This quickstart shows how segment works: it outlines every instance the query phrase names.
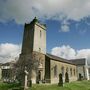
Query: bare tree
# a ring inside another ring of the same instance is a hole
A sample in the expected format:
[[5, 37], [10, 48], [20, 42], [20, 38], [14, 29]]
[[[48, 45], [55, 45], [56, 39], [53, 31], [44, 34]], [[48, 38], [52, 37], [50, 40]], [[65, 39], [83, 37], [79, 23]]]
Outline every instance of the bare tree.
[[28, 81], [32, 82], [31, 81], [33, 71], [37, 74], [38, 69], [39, 65], [39, 58], [37, 54], [36, 53], [32, 53], [31, 56], [27, 57], [29, 58], [24, 58], [24, 57], [19, 59], [17, 62], [15, 68], [16, 66], [16, 79], [22, 84], [20, 85], [24, 85], [24, 79], [25, 73], [24, 72], [26, 66], [27, 68], [28, 73], [29, 71], [28, 77]]

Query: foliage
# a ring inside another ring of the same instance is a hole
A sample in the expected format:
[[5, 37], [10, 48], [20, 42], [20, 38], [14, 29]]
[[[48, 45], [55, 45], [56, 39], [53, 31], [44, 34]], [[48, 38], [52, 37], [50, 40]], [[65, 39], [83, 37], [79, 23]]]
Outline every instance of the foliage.
[[0, 90], [7, 90], [12, 88], [19, 87], [19, 84], [14, 83], [10, 84], [4, 83], [0, 83]]
[[37, 56], [39, 55], [37, 55], [33, 53], [32, 53], [30, 57], [30, 55], [25, 58], [26, 57], [19, 57], [21, 58], [17, 61], [16, 65], [15, 69], [16, 67], [16, 73], [17, 71], [16, 75], [16, 79], [22, 84], [20, 85], [24, 85], [25, 71], [24, 73], [25, 70], [25, 66], [29, 74], [28, 77], [28, 81], [31, 81], [31, 79], [33, 71], [36, 73], [37, 73], [38, 68], [37, 68], [39, 65], [38, 57]]

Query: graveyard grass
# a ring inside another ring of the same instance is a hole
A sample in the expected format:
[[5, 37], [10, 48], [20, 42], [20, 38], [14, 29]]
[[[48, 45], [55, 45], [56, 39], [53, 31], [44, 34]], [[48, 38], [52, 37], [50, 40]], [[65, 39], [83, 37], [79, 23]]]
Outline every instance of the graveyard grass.
[[33, 85], [33, 87], [28, 90], [90, 90], [90, 81], [75, 81], [77, 82], [73, 82], [64, 84], [64, 87], [60, 87], [57, 85]]
[[[60, 87], [56, 84], [52, 85], [48, 84], [50, 85], [44, 84], [38, 84], [34, 85], [30, 88], [27, 90], [90, 90], [90, 81], [75, 81], [77, 82], [66, 83], [65, 82], [64, 87]], [[12, 84], [0, 83], [0, 90], [7, 90], [11, 88], [17, 88], [20, 87], [16, 84]]]
[[0, 83], [0, 90], [9, 90], [10, 89], [19, 87], [19, 84], [14, 83], [10, 84], [4, 83]]

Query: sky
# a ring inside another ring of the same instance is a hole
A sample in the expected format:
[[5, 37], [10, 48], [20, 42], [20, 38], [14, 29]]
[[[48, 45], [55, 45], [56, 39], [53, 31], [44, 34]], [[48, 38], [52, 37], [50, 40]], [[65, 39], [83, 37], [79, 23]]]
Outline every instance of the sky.
[[47, 52], [61, 57], [64, 58], [70, 59], [81, 58], [87, 58], [88, 62], [90, 63], [90, 21], [90, 0], [0, 0], [0, 63], [4, 62], [8, 62], [15, 59], [20, 56], [19, 55], [21, 51], [22, 41], [23, 37], [24, 25], [26, 23], [30, 23], [33, 19], [36, 16], [42, 23], [46, 24], [47, 28], [46, 30], [47, 34]]

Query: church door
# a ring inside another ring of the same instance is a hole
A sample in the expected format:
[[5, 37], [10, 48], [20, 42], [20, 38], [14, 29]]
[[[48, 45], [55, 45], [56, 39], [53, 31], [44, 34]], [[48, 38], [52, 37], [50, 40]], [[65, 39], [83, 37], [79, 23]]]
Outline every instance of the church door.
[[38, 78], [40, 82], [41, 80], [41, 71], [38, 72]]
[[41, 79], [41, 71], [39, 69], [37, 76], [37, 83], [40, 83]]

